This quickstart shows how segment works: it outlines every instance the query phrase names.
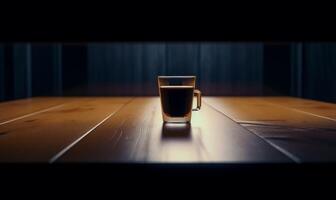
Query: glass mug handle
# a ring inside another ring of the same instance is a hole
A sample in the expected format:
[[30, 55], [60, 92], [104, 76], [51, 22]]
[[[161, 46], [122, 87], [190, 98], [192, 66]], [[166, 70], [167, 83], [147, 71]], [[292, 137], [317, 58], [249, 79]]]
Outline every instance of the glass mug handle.
[[197, 99], [197, 108], [191, 109], [194, 111], [199, 111], [201, 108], [201, 91], [196, 89], [194, 91], [194, 96], [196, 93]]

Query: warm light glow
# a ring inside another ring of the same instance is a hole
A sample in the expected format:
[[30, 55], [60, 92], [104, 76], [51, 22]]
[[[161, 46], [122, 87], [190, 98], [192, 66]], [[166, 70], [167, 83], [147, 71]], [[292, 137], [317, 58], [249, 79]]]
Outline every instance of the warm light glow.
[[165, 123], [165, 126], [169, 128], [175, 128], [173, 127], [178, 128], [188, 127], [189, 126], [188, 123]]

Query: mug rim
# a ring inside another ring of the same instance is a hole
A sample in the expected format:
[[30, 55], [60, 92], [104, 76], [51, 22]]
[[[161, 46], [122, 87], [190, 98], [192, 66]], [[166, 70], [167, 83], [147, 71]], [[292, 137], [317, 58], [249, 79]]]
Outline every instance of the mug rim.
[[158, 76], [158, 78], [196, 78], [196, 76]]

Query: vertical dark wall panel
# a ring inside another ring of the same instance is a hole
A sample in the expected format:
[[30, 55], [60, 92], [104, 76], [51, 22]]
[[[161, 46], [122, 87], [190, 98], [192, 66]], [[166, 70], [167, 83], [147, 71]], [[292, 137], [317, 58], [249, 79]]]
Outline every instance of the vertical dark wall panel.
[[[124, 90], [126, 89], [123, 84], [126, 79], [127, 71], [128, 69], [123, 67], [124, 61], [123, 56], [124, 48], [123, 44], [106, 45], [100, 44], [88, 44], [88, 79], [89, 93], [92, 95], [97, 95], [104, 94], [106, 95], [110, 93], [110, 91], [115, 91], [116, 94], [120, 94]], [[119, 88], [117, 83], [120, 83]]]
[[32, 95], [34, 96], [38, 96], [53, 95], [53, 56], [52, 47], [51, 45], [43, 44], [36, 44], [31, 46], [31, 57], [32, 79]]
[[60, 44], [54, 44], [53, 46], [52, 44], [53, 62], [53, 94], [56, 95], [62, 95], [63, 93], [63, 89], [62, 70], [62, 45]]
[[207, 95], [261, 95], [262, 90], [263, 56], [262, 44], [256, 43], [251, 43], [247, 44], [241, 43], [204, 43], [201, 45], [200, 62], [200, 73], [199, 73], [201, 88]]
[[336, 102], [336, 81], [334, 77], [336, 73], [336, 43], [276, 44], [213, 42], [167, 43], [133, 43], [65, 44], [0, 44], [0, 100], [8, 100], [32, 96], [53, 95], [157, 95], [157, 75], [187, 75], [192, 74], [197, 76], [197, 85], [202, 91], [204, 95], [257, 95], [270, 93], [262, 93], [263, 86], [269, 87], [275, 94], [296, 96], [327, 101]]
[[290, 53], [291, 48], [290, 44], [266, 44], [264, 47], [264, 68], [263, 66], [264, 94], [267, 95], [290, 95], [291, 89], [291, 51]]
[[230, 46], [227, 44], [219, 44], [213, 43], [215, 44], [201, 44], [201, 70], [200, 74], [201, 88], [200, 88], [202, 92], [208, 93], [212, 95], [218, 92], [225, 94], [231, 94], [233, 90], [232, 91], [232, 86], [231, 77], [233, 72], [233, 68], [229, 67], [232, 61], [230, 51]]
[[156, 84], [156, 79], [157, 75], [165, 73], [165, 45], [158, 43], [151, 43], [147, 44], [139, 43], [115, 43], [111, 44], [90, 44], [88, 48], [88, 70], [89, 90], [90, 94], [103, 95], [152, 95], [157, 93]]
[[336, 77], [335, 79], [336, 71], [336, 43], [313, 43], [309, 44], [304, 44], [304, 57], [303, 64], [304, 62], [303, 75], [303, 94], [305, 98], [308, 98], [332, 102], [336, 102]]
[[[144, 83], [144, 87], [142, 90], [144, 95], [153, 95], [158, 94], [157, 81], [157, 76], [160, 75], [166, 75], [166, 56], [165, 58], [166, 50], [165, 45], [161, 43], [162, 44], [156, 43], [151, 43], [153, 44], [149, 44], [143, 45], [143, 62], [142, 60], [144, 70], [142, 72], [143, 79], [145, 84]], [[150, 92], [153, 91], [155, 92]]]
[[13, 46], [9, 44], [5, 44], [4, 47], [4, 75], [5, 73], [4, 79], [5, 91], [4, 89], [5, 96], [4, 100], [10, 100], [14, 99], [14, 73], [13, 54]]
[[5, 98], [5, 74], [4, 57], [4, 46], [0, 44], [0, 101], [3, 101]]
[[262, 44], [255, 43], [247, 44], [242, 43], [238, 44], [224, 43], [194, 43], [123, 43], [101, 44], [90, 44], [88, 47], [88, 77], [91, 94], [130, 95], [157, 95], [157, 75], [197, 75], [197, 87], [201, 88], [203, 93], [209, 95], [224, 94], [233, 95], [257, 95], [261, 94], [262, 82]]
[[87, 90], [87, 76], [88, 72], [87, 65], [87, 48], [86, 44], [70, 44], [68, 45], [63, 45], [62, 50], [62, 78], [63, 82], [62, 85], [63, 91], [63, 95], [85, 95]]
[[14, 77], [14, 98], [16, 99], [30, 97], [31, 95], [31, 82], [30, 75], [31, 77], [30, 70], [31, 65], [30, 61], [29, 48], [27, 44], [17, 44], [13, 45], [13, 55]]
[[166, 74], [169, 75], [193, 75], [198, 74], [198, 72], [200, 67], [199, 58], [200, 45], [197, 43], [168, 43], [166, 46], [166, 61], [167, 65], [166, 66], [167, 70]]
[[303, 79], [302, 74], [303, 76], [303, 51], [304, 51], [302, 43], [293, 43], [295, 44], [291, 44], [291, 90], [291, 95], [293, 96], [302, 97], [302, 91], [303, 87], [302, 83]]
[[144, 69], [143, 60], [144, 60], [143, 55], [143, 51], [142, 44], [137, 43], [135, 44], [125, 44], [123, 48], [123, 57], [124, 55], [123, 62], [123, 66], [124, 70], [120, 70], [120, 71], [124, 71], [123, 76], [123, 85], [127, 87], [121, 90], [120, 91], [122, 95], [127, 95], [128, 91], [129, 93], [137, 95], [141, 94], [141, 90], [143, 89], [143, 75], [142, 73]]

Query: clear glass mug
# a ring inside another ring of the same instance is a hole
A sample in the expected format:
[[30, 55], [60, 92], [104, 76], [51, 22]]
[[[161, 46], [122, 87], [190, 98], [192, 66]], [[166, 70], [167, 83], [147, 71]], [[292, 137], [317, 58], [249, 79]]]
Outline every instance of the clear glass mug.
[[[190, 123], [191, 119], [191, 115], [192, 111], [197, 111], [201, 109], [201, 92], [195, 88], [196, 76], [158, 76], [158, 84], [163, 120], [165, 122], [186, 123]], [[194, 96], [195, 94], [197, 97], [197, 107], [193, 109], [192, 108]]]

